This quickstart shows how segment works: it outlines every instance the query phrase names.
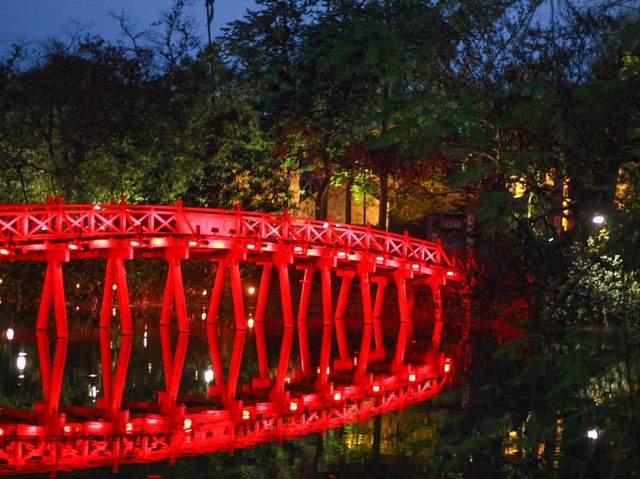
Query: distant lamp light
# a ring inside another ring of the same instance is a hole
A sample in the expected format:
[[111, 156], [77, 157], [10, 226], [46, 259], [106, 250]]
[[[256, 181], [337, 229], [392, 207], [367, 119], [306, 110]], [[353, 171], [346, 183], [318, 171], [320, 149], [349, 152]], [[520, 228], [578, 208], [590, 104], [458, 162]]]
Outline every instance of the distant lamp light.
[[27, 360], [26, 359], [26, 353], [20, 352], [17, 358], [16, 365], [18, 370], [23, 371], [26, 367]]
[[201, 319], [204, 320], [206, 320], [207, 316], [207, 313], [205, 312], [204, 311], [201, 315]]
[[204, 372], [204, 379], [206, 383], [210, 383], [213, 381], [214, 377], [214, 373], [212, 369], [209, 369]]
[[342, 398], [342, 396], [340, 392], [336, 392], [333, 397], [334, 400], [336, 401], [340, 401]]
[[8, 328], [6, 331], [6, 336], [9, 341], [12, 341], [14, 338], [14, 332], [13, 328]]
[[253, 328], [254, 326], [254, 320], [253, 318], [249, 318], [247, 324], [249, 328]]
[[444, 365], [443, 364], [443, 369], [445, 373], [449, 373], [451, 369], [451, 364], [450, 359], [446, 359]]
[[592, 220], [593, 224], [597, 225], [601, 225], [605, 223], [606, 219], [603, 214], [597, 214], [593, 216]]
[[594, 428], [587, 431], [587, 437], [592, 440], [597, 440], [599, 435], [598, 430]]
[[248, 294], [251, 295], [255, 294], [256, 289], [254, 288], [256, 287], [250, 286], [247, 290]]

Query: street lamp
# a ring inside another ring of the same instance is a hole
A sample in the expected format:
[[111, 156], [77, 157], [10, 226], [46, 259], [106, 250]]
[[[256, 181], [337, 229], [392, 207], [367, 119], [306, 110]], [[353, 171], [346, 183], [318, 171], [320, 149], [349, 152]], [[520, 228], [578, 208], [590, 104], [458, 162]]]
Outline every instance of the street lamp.
[[603, 225], [606, 221], [606, 220], [605, 216], [599, 213], [596, 213], [592, 218], [592, 223], [596, 225]]

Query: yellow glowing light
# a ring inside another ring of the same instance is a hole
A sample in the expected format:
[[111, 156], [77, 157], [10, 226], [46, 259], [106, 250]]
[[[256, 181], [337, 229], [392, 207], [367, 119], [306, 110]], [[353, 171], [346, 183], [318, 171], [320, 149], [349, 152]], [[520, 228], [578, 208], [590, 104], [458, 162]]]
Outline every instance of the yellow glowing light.
[[250, 417], [250, 413], [247, 409], [243, 410], [242, 415], [243, 420], [248, 420]]
[[254, 294], [256, 290], [255, 291], [255, 287], [251, 286], [252, 287], [249, 287], [247, 291], [249, 295], [253, 295]]
[[249, 328], [253, 328], [254, 326], [254, 321], [251, 317], [250, 320], [249, 318], [247, 324]]
[[292, 401], [290, 404], [290, 410], [292, 411], [296, 411], [298, 407], [298, 406], [297, 402]]

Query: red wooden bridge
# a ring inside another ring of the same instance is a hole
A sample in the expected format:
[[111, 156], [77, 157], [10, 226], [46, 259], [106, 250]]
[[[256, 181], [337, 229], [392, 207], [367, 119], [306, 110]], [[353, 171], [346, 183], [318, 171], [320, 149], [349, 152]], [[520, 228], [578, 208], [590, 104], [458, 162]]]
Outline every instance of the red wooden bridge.
[[[47, 267], [37, 321], [38, 341], [44, 398], [36, 409], [37, 421], [0, 424], [0, 472], [32, 471], [156, 460], [250, 445], [268, 440], [297, 436], [359, 420], [434, 397], [450, 373], [453, 364], [439, 351], [443, 324], [442, 286], [449, 282], [464, 285], [467, 269], [453, 251], [435, 243], [358, 226], [241, 211], [184, 208], [181, 204], [166, 206], [99, 205], [67, 205], [60, 200], [43, 205], [0, 205], [0, 264], [5, 261], [45, 261]], [[101, 421], [67, 422], [65, 412], [81, 414], [59, 403], [69, 332], [64, 285], [63, 264], [91, 259], [106, 259], [106, 274], [100, 318], [104, 396], [98, 403]], [[160, 322], [166, 387], [155, 404], [135, 405], [145, 413], [132, 419], [123, 396], [133, 331], [125, 263], [133, 258], [163, 258], [169, 263]], [[192, 408], [178, 393], [190, 331], [182, 274], [182, 260], [207, 259], [218, 263], [206, 318], [206, 327], [215, 383], [208, 388], [207, 407]], [[430, 350], [417, 365], [405, 362], [407, 340], [413, 333], [412, 315], [417, 291], [430, 291], [435, 307]], [[279, 283], [283, 332], [276, 374], [269, 372], [264, 320], [271, 277], [275, 269]], [[236, 337], [226, 376], [218, 335], [218, 314], [227, 276], [230, 280]], [[343, 320], [353, 280], [358, 280], [362, 304], [362, 333], [357, 355], [350, 350]], [[319, 357], [311, 357], [306, 319], [316, 273], [320, 277], [318, 294], [322, 299], [322, 340]], [[385, 350], [381, 320], [388, 284], [396, 284], [398, 329], [396, 345], [391, 355]], [[241, 267], [245, 262], [263, 266], [254, 318], [249, 325], [245, 313]], [[254, 328], [259, 370], [250, 387], [237, 391], [247, 327]], [[110, 328], [115, 294], [121, 323], [121, 343], [115, 374], [112, 370]], [[303, 278], [295, 317], [289, 268], [301, 270]], [[53, 304], [57, 341], [52, 364], [47, 333]], [[297, 331], [300, 370], [290, 373], [291, 349]], [[174, 351], [169, 327], [174, 307], [179, 332]], [[341, 282], [336, 302], [331, 283], [336, 276]], [[334, 329], [339, 350], [331, 362]], [[371, 284], [377, 285], [373, 299]]]

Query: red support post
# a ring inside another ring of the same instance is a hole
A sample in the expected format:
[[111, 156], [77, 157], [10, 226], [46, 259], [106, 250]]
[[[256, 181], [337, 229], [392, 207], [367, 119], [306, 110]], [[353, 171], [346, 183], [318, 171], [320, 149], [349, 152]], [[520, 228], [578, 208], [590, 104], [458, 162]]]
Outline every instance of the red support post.
[[278, 366], [278, 371], [275, 383], [270, 395], [272, 399], [281, 399], [284, 392], [285, 377], [287, 376], [291, 349], [293, 341], [294, 332], [294, 328], [284, 328], [283, 337], [280, 352]]
[[179, 329], [180, 333], [189, 333], [189, 328], [183, 282], [179, 256], [171, 254], [166, 258], [169, 263], [169, 267], [160, 322], [160, 326], [168, 326], [170, 322], [171, 310], [175, 300], [175, 303]]
[[62, 264], [59, 259], [48, 259], [47, 264], [47, 268], [36, 328], [39, 332], [47, 330], [51, 308], [51, 303], [53, 300], [56, 322], [56, 330], [58, 338], [68, 338], [68, 326]]
[[100, 345], [102, 369], [103, 401], [108, 402], [111, 396], [113, 375], [113, 368], [112, 366], [113, 362], [111, 346], [111, 334], [109, 329], [101, 327], [100, 330]]
[[189, 333], [179, 333], [175, 353], [175, 355], [172, 350], [170, 328], [166, 326], [161, 326], [160, 330], [161, 336], [162, 351], [165, 374], [165, 379], [166, 391], [158, 396], [164, 413], [169, 412], [176, 404], [180, 382], [184, 364], [189, 337]]
[[400, 316], [400, 327], [394, 359], [392, 365], [392, 370], [397, 371], [403, 366], [406, 349], [408, 334], [410, 327], [411, 318], [410, 318], [407, 299], [406, 276], [405, 271], [396, 271], [394, 274], [394, 278], [396, 283]]
[[133, 335], [123, 335], [118, 355], [116, 370], [113, 383], [113, 388], [111, 393], [110, 406], [111, 411], [116, 411], [121, 408], [123, 394], [133, 342]]
[[219, 260], [217, 271], [207, 315], [206, 324], [217, 324], [217, 317], [226, 279], [226, 272], [228, 263], [227, 260]]
[[210, 396], [220, 394], [224, 391], [225, 387], [224, 373], [221, 356], [220, 349], [217, 322], [211, 322], [206, 324], [208, 342], [214, 374], [215, 386], [209, 386], [207, 394]]
[[123, 335], [129, 335], [133, 334], [133, 329], [125, 265], [122, 255], [117, 252], [112, 252], [107, 261], [106, 275], [100, 321], [100, 328], [109, 328], [111, 321], [114, 293], [113, 285], [116, 287], [118, 296], [118, 306], [121, 322], [121, 330]]
[[257, 301], [255, 316], [255, 327], [256, 342], [261, 384], [269, 380], [269, 370], [267, 353], [264, 326], [264, 317], [270, 284], [271, 275], [273, 267], [273, 263], [264, 263]]
[[373, 317], [371, 291], [370, 275], [368, 271], [362, 269], [359, 273], [364, 320], [362, 338], [356, 373], [356, 377], [363, 377], [366, 373], [369, 357], [372, 336], [373, 324]]
[[353, 279], [355, 276], [355, 271], [344, 271], [340, 273], [343, 277], [340, 291], [335, 313], [335, 321], [336, 334], [340, 357], [339, 361], [334, 362], [336, 369], [345, 370], [350, 370], [353, 366], [350, 356], [349, 348], [344, 323], [344, 316]]
[[381, 318], [383, 308], [385, 291], [388, 284], [388, 277], [379, 277], [374, 279], [377, 285], [377, 287], [374, 307], [373, 312], [373, 321], [375, 340], [375, 349], [371, 355], [371, 360], [382, 361], [385, 359], [386, 355]]
[[123, 335], [118, 355], [116, 366], [115, 376], [113, 375], [112, 364], [111, 335], [107, 328], [101, 328], [100, 333], [101, 359], [103, 371], [103, 399], [98, 401], [98, 406], [105, 409], [111, 413], [119, 410], [121, 406], [123, 394], [133, 341], [132, 335]]
[[231, 282], [232, 296], [234, 308], [235, 322], [235, 326], [237, 330], [245, 330], [246, 326], [246, 321], [244, 303], [239, 261], [236, 259], [231, 259], [229, 263]]
[[321, 276], [323, 313], [323, 330], [319, 370], [319, 376], [316, 384], [318, 389], [324, 389], [328, 381], [328, 370], [330, 365], [332, 330], [332, 304], [331, 271], [329, 263], [325, 260], [321, 260], [319, 266]]
[[236, 329], [233, 349], [230, 366], [229, 367], [228, 379], [224, 395], [224, 400], [225, 404], [228, 404], [235, 399], [237, 388], [243, 352], [246, 334], [246, 329]]
[[291, 349], [292, 345], [294, 324], [291, 294], [291, 289], [288, 268], [288, 261], [280, 257], [274, 258], [278, 270], [284, 326], [283, 338], [280, 352], [277, 377], [272, 393], [278, 396], [284, 392], [284, 383], [288, 370]]
[[62, 337], [57, 338], [54, 356], [53, 366], [51, 365], [50, 352], [48, 341], [48, 334], [44, 331], [37, 331], [36, 336], [38, 347], [42, 380], [43, 393], [44, 397], [43, 410], [45, 416], [49, 418], [58, 413], [61, 392], [68, 345], [68, 338]]
[[304, 277], [302, 281], [302, 288], [297, 319], [298, 327], [298, 335], [302, 375], [307, 378], [310, 377], [311, 371], [310, 355], [309, 348], [307, 324], [307, 318], [311, 289], [313, 282], [313, 277], [316, 269], [314, 265], [305, 266], [304, 273]]
[[439, 350], [443, 326], [443, 310], [442, 297], [439, 283], [432, 282], [430, 286], [432, 293], [435, 311], [435, 317], [433, 334], [432, 339], [432, 347], [436, 354]]

